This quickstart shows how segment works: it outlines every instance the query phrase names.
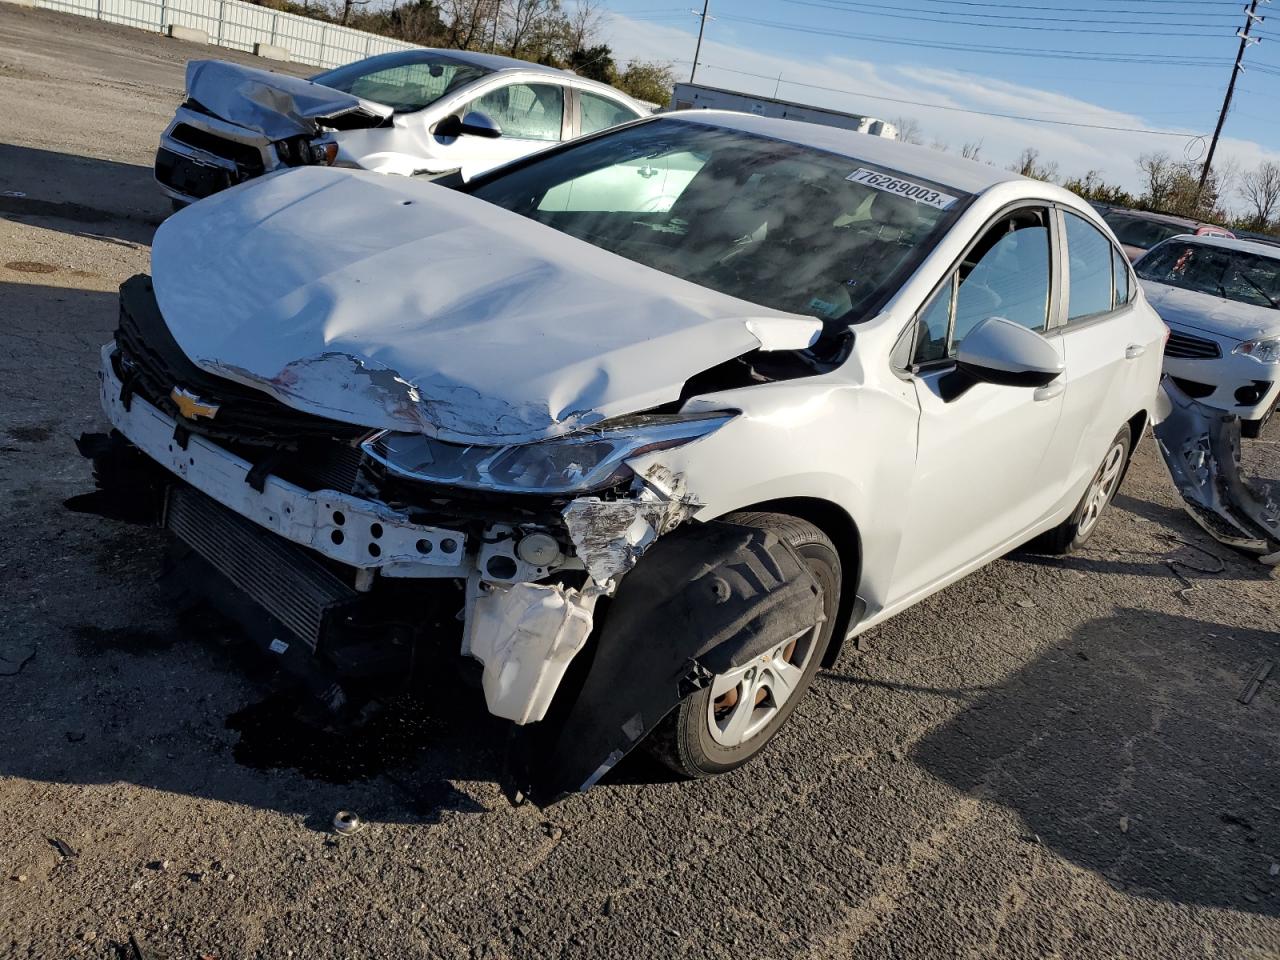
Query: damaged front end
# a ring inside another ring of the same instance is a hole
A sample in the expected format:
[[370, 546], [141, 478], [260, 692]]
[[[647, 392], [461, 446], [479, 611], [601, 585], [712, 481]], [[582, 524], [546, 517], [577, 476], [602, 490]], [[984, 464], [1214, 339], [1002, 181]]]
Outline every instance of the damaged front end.
[[154, 166], [157, 183], [173, 198], [188, 203], [274, 170], [307, 165], [333, 165], [340, 149], [333, 138], [334, 133], [382, 126], [390, 123], [394, 108], [299, 78], [222, 61], [195, 60], [188, 63], [186, 74], [186, 98], [162, 135]]
[[721, 668], [740, 665], [796, 631], [796, 620], [822, 621], [822, 592], [793, 549], [769, 534], [724, 523], [686, 523], [698, 503], [679, 476], [654, 463], [653, 454], [700, 439], [730, 423], [735, 413], [634, 415], [605, 421], [590, 429], [531, 443], [481, 446], [358, 426], [297, 411], [265, 393], [207, 372], [189, 359], [168, 330], [147, 277], [135, 277], [122, 287], [120, 329], [102, 352], [101, 401], [113, 432], [80, 439], [104, 495], [131, 508], [112, 514], [162, 524], [173, 536], [167, 579], [231, 612], [265, 648], [298, 666], [316, 695], [335, 711], [397, 679], [408, 687], [431, 663], [460, 652], [482, 665], [479, 680], [489, 711], [514, 725], [509, 777], [510, 794], [548, 803], [569, 791], [589, 788], [685, 696]]
[[1257, 556], [1264, 565], [1280, 564], [1280, 505], [1272, 492], [1245, 478], [1242, 471], [1240, 418], [1197, 402], [1166, 377], [1162, 384], [1162, 416], [1153, 429], [1165, 462], [1191, 517], [1213, 537], [1232, 548]]

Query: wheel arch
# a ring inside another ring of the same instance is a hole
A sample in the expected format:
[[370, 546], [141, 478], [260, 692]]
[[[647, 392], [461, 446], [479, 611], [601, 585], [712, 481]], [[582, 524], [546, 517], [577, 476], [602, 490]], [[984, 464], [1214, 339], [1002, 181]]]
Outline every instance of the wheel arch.
[[860, 617], [864, 605], [860, 602], [859, 593], [862, 577], [862, 537], [856, 522], [844, 508], [831, 501], [819, 498], [802, 496], [768, 500], [737, 507], [733, 512], [765, 512], [785, 514], [812, 523], [830, 538], [835, 546], [841, 562], [842, 580], [841, 598], [835, 628], [822, 664], [825, 669], [833, 666], [841, 651], [846, 637], [854, 622], [855, 613]]
[[1140, 410], [1127, 421], [1129, 426], [1131, 443], [1130, 452], [1136, 450], [1145, 429], [1149, 421], [1149, 413], [1144, 409]]

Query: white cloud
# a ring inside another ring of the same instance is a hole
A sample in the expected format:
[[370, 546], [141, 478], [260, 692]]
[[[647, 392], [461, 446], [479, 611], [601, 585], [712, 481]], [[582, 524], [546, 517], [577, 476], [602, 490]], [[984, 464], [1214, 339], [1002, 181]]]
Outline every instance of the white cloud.
[[[1142, 117], [1062, 94], [961, 71], [910, 64], [888, 66], [831, 54], [800, 60], [764, 53], [737, 44], [704, 40], [698, 82], [772, 96], [780, 73], [779, 97], [887, 119], [903, 115], [917, 119], [927, 141], [939, 140], [957, 151], [962, 143], [982, 140], [982, 158], [1003, 166], [1013, 162], [1027, 145], [1039, 149], [1043, 161], [1056, 161], [1063, 175], [1081, 175], [1090, 170], [1101, 171], [1106, 180], [1133, 189], [1138, 187], [1137, 157], [1144, 152], [1163, 150], [1178, 158], [1201, 159], [1207, 144], [1197, 136], [1205, 132], [1147, 123]], [[614, 14], [606, 23], [609, 41], [620, 63], [632, 58], [678, 61], [685, 76], [693, 53], [693, 39], [687, 32]], [[1250, 169], [1264, 159], [1280, 160], [1280, 154], [1247, 140], [1225, 138], [1219, 143], [1218, 158]], [[943, 108], [952, 107], [1115, 127], [1119, 130], [1089, 129], [962, 113]], [[799, 85], [836, 88], [854, 93], [837, 93]], [[1155, 130], [1177, 131], [1179, 136], [1160, 136]], [[917, 106], [893, 100], [919, 101], [933, 106]]]

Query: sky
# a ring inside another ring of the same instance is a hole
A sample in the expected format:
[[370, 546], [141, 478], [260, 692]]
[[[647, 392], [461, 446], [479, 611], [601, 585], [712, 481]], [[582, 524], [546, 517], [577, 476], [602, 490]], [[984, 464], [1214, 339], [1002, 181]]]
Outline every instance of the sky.
[[[1005, 167], [1030, 145], [1068, 177], [1097, 169], [1107, 181], [1132, 189], [1138, 187], [1137, 155], [1160, 149], [1175, 157], [1201, 161], [1216, 122], [1239, 44], [1236, 32], [1244, 25], [1243, 0], [749, 0], [712, 0], [698, 70], [697, 82], [830, 107], [891, 120], [903, 115], [918, 121], [926, 143], [940, 142], [957, 152], [965, 142], [982, 141], [981, 158]], [[1280, 161], [1280, 0], [1269, 21], [1253, 27], [1263, 40], [1249, 49], [1217, 155], [1251, 169], [1264, 159]], [[604, 35], [620, 63], [633, 58], [672, 61], [681, 80], [689, 79], [699, 19], [691, 10], [700, 0], [605, 0]], [[1115, 128], [1099, 129], [977, 115], [963, 109]]]

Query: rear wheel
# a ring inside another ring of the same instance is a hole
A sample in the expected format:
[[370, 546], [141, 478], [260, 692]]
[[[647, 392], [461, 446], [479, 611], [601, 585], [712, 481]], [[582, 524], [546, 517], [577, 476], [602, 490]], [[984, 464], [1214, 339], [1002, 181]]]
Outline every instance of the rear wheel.
[[840, 594], [841, 568], [838, 554], [831, 540], [813, 524], [784, 514], [744, 513], [727, 516], [726, 521], [767, 530], [794, 547], [823, 589], [824, 621], [782, 641], [748, 663], [716, 676], [709, 685], [686, 699], [656, 728], [646, 743], [648, 750], [670, 768], [686, 777], [699, 778], [726, 772], [749, 762], [764, 749], [792, 712], [820, 666], [834, 629]]
[[1096, 529], [1098, 522], [1119, 488], [1128, 463], [1131, 446], [1130, 430], [1126, 425], [1114, 438], [1077, 507], [1065, 521], [1032, 541], [1027, 548], [1034, 552], [1064, 555], [1070, 553], [1084, 545]]

